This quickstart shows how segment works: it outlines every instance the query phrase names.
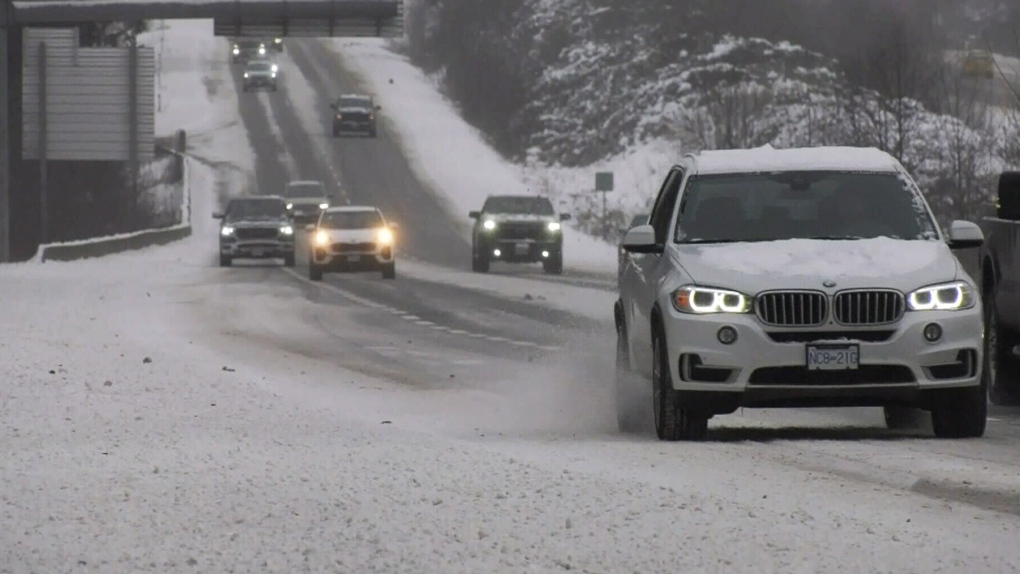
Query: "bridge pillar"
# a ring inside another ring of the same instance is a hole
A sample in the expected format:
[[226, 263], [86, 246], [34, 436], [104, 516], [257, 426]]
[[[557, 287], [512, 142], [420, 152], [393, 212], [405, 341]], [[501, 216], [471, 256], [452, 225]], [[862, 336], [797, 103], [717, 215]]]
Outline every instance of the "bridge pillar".
[[11, 214], [10, 189], [12, 160], [10, 156], [12, 148], [10, 122], [11, 116], [9, 92], [10, 80], [9, 62], [14, 51], [11, 49], [9, 29], [13, 24], [11, 0], [0, 0], [0, 263], [10, 262], [10, 232]]

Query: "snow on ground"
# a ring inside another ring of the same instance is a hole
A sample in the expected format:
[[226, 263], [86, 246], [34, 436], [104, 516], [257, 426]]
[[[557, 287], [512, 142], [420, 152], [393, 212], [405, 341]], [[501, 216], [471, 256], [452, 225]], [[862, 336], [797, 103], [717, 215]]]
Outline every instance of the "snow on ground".
[[[138, 35], [139, 44], [155, 47], [156, 55], [156, 91], [159, 104], [155, 120], [156, 137], [169, 136], [181, 128], [187, 132], [188, 153], [202, 162], [220, 168], [224, 187], [235, 192], [254, 187], [254, 154], [240, 116], [238, 98], [232, 82], [227, 39], [213, 36], [212, 20], [150, 21], [150, 31]], [[219, 145], [212, 145], [213, 137]]]
[[[666, 445], [641, 437], [606, 436], [583, 426], [568, 434], [544, 431], [534, 412], [549, 413], [549, 405], [524, 404], [458, 388], [429, 391], [382, 381], [345, 369], [334, 347], [343, 343], [319, 331], [320, 320], [341, 331], [361, 309], [328, 306], [303, 297], [297, 283], [245, 280], [260, 269], [216, 269], [214, 221], [196, 216], [194, 237], [174, 244], [89, 261], [0, 266], [0, 300], [17, 303], [0, 306], [1, 418], [5, 439], [0, 468], [0, 513], [9, 527], [0, 529], [0, 570], [7, 572], [524, 572], [583, 571], [870, 572], [1010, 572], [1020, 568], [1014, 548], [1020, 525], [1013, 515], [909, 492], [911, 469], [966, 478], [966, 485], [1016, 492], [1015, 464], [974, 459], [981, 441], [959, 442], [957, 458], [918, 465], [937, 448], [927, 441], [871, 441], [833, 445], [823, 458], [811, 441], [741, 442]], [[220, 176], [198, 162], [190, 173], [195, 213], [208, 213], [216, 202]], [[207, 129], [193, 152], [210, 158], [242, 140], [228, 121], [219, 129]], [[894, 481], [868, 482], [869, 467], [902, 463]], [[837, 458], [846, 468], [833, 473], [818, 464]], [[299, 345], [318, 346], [324, 354], [309, 353]], [[182, 33], [180, 47], [194, 39]]]
[[[449, 100], [442, 95], [432, 81], [403, 57], [388, 50], [383, 40], [373, 39], [344, 40], [323, 40], [341, 59], [345, 67], [359, 74], [382, 107], [381, 117], [398, 135], [405, 153], [422, 180], [438, 193], [449, 198], [460, 214], [479, 209], [488, 195], [501, 194], [541, 193], [565, 200], [570, 192], [555, 188], [556, 181], [544, 182], [504, 159], [486, 143], [482, 134], [463, 120]], [[608, 272], [617, 270], [616, 247], [576, 231], [568, 225], [564, 233], [564, 258], [566, 268]], [[290, 77], [292, 91], [296, 98], [315, 99], [311, 90], [298, 88], [300, 84]]]

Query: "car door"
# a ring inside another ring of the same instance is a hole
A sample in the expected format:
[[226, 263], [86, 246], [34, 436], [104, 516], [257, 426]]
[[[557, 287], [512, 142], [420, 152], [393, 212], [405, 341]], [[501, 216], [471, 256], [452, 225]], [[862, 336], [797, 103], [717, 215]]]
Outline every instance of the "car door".
[[[651, 314], [656, 301], [658, 286], [670, 266], [668, 255], [664, 253], [632, 254], [628, 261], [624, 279], [621, 283], [621, 295], [626, 306], [628, 333], [631, 343], [631, 356], [636, 360], [632, 362], [634, 368], [642, 372], [650, 372], [652, 355], [651, 340]], [[676, 204], [684, 177], [684, 170], [679, 166], [674, 166], [665, 178], [650, 215], [648, 224], [655, 228], [656, 243], [665, 246], [671, 238], [671, 227]]]

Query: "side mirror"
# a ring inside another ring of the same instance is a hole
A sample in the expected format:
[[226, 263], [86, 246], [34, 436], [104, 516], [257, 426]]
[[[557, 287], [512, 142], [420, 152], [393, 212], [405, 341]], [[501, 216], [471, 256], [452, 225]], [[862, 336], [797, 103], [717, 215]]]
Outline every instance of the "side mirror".
[[661, 253], [665, 250], [663, 245], [656, 243], [655, 232], [654, 227], [650, 225], [640, 225], [629, 230], [626, 234], [623, 241], [622, 246], [625, 251], [633, 253]]
[[948, 235], [948, 244], [951, 249], [964, 249], [981, 247], [984, 242], [983, 232], [979, 226], [973, 222], [961, 220], [956, 220], [951, 223]]
[[316, 227], [315, 224], [306, 224], [304, 228], [306, 232], [314, 232]]
[[571, 215], [566, 213], [562, 213], [561, 215], [560, 213], [560, 220], [563, 221], [567, 221], [571, 219]]
[[225, 215], [223, 214], [225, 213], [218, 212], [214, 212], [211, 216], [215, 219], [223, 219]]
[[474, 210], [469, 212], [469, 217], [472, 219], [478, 219], [481, 215], [480, 211]]

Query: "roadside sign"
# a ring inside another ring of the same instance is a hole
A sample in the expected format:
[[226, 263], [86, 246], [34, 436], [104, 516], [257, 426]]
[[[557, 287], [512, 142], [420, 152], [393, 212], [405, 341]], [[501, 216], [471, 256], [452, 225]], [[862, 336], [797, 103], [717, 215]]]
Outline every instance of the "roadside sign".
[[595, 191], [604, 192], [613, 191], [614, 187], [614, 172], [597, 172], [595, 175]]

